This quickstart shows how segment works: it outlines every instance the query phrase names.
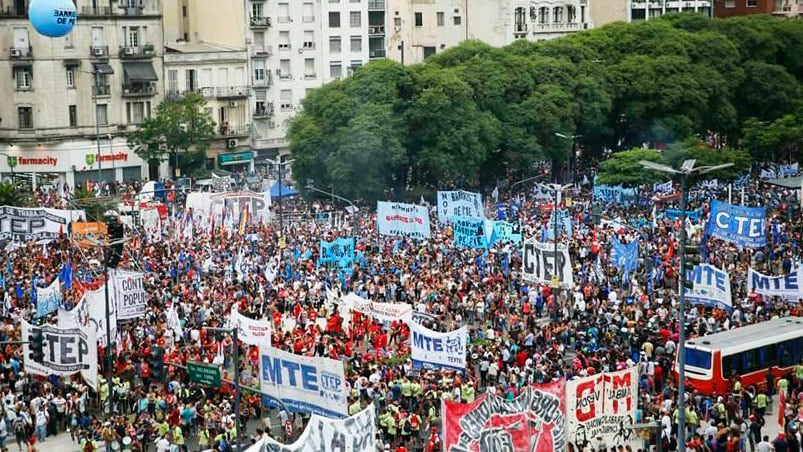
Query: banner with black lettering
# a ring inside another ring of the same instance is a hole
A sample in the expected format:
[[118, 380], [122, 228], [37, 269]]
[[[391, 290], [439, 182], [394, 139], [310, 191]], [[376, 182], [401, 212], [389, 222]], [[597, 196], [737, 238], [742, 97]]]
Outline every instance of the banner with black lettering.
[[431, 330], [415, 322], [409, 322], [411, 343], [411, 358], [414, 368], [436, 369], [441, 368], [461, 371], [465, 371], [466, 365], [466, 345], [468, 337], [468, 331], [466, 326], [450, 332], [444, 333]]
[[376, 437], [375, 408], [371, 403], [366, 408], [352, 416], [344, 419], [333, 419], [313, 414], [305, 429], [294, 443], [286, 445], [278, 442], [271, 438], [268, 438], [246, 450], [246, 452], [307, 452], [330, 451], [359, 452], [376, 450]]
[[122, 320], [135, 319], [144, 316], [146, 312], [146, 293], [143, 284], [143, 273], [121, 270], [117, 270], [114, 274], [112, 278], [117, 309], [117, 319]]
[[554, 244], [537, 242], [533, 237], [524, 241], [522, 253], [522, 275], [524, 280], [530, 282], [547, 284], [551, 284], [555, 270], [557, 261], [557, 281], [562, 288], [571, 288], [574, 286], [569, 251], [567, 245], [560, 242], [557, 246], [557, 255], [555, 252], [555, 248]]
[[372, 317], [381, 322], [393, 322], [407, 318], [413, 310], [411, 305], [404, 303], [397, 303], [375, 302], [361, 297], [354, 293], [350, 293], [335, 301], [340, 303], [341, 307], [348, 311], [357, 311]]
[[453, 217], [468, 217], [484, 219], [484, 212], [482, 198], [479, 193], [457, 190], [459, 191], [437, 191], [437, 210], [438, 220], [441, 225], [449, 221], [453, 221]]
[[794, 270], [787, 274], [775, 276], [763, 274], [750, 268], [748, 269], [747, 288], [748, 293], [755, 291], [757, 294], [768, 297], [777, 296], [791, 302], [796, 302], [803, 298], [803, 288], [800, 283], [803, 282], [803, 265], [798, 264]]
[[566, 430], [564, 396], [564, 380], [548, 384], [525, 387], [515, 400], [507, 400], [492, 394], [484, 394], [475, 401], [467, 404], [443, 400], [443, 443], [445, 452], [502, 452], [515, 451], [538, 452], [566, 452]]
[[31, 240], [44, 241], [58, 239], [60, 235], [69, 233], [69, 226], [73, 221], [85, 221], [85, 214], [83, 210], [66, 210], [46, 208], [26, 208], [7, 206], [0, 206], [0, 240], [10, 240], [27, 241]]
[[31, 374], [45, 376], [55, 375], [60, 376], [69, 376], [79, 372], [89, 386], [97, 389], [98, 367], [98, 358], [97, 343], [93, 330], [76, 328], [64, 329], [49, 325], [39, 326], [31, 325], [22, 319], [23, 361], [25, 370]]
[[[84, 293], [82, 298], [72, 309], [68, 310], [60, 308], [57, 313], [58, 327], [64, 329], [80, 328], [82, 329], [91, 328], [92, 332], [96, 338], [101, 347], [106, 347], [106, 321], [105, 292], [103, 288], [93, 291], [88, 291]], [[110, 301], [109, 307], [110, 331], [112, 338], [117, 338], [117, 327], [116, 306]]]
[[600, 374], [567, 381], [567, 421], [568, 441], [576, 445], [577, 450], [582, 450], [586, 441], [593, 442], [599, 435], [609, 447], [631, 443], [635, 446], [635, 431], [627, 426], [635, 423], [638, 398], [638, 377], [637, 366], [620, 371]]
[[271, 346], [271, 323], [266, 320], [256, 320], [246, 317], [238, 312], [236, 309], [232, 308], [230, 315], [230, 327], [238, 329], [238, 339], [246, 344], [260, 346]]

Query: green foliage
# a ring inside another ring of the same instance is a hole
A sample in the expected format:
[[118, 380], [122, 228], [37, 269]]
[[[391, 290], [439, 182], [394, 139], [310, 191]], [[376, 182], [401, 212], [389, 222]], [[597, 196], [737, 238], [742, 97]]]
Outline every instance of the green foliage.
[[178, 166], [184, 173], [191, 174], [199, 169], [205, 158], [205, 153], [215, 135], [214, 123], [210, 115], [205, 111], [206, 101], [202, 95], [190, 92], [178, 100], [166, 99], [157, 107], [155, 115], [145, 120], [138, 129], [128, 135], [128, 144], [139, 156], [154, 166], [167, 159], [174, 165], [178, 154]]
[[[549, 41], [533, 42], [520, 40], [502, 49], [477, 41], [468, 41], [432, 56], [423, 64], [406, 67], [390, 61], [377, 61], [360, 68], [353, 76], [312, 91], [305, 100], [303, 112], [292, 120], [289, 136], [297, 180], [314, 179], [322, 185], [333, 184], [340, 195], [372, 201], [381, 197], [412, 199], [441, 188], [490, 188], [499, 179], [519, 180], [532, 175], [534, 164], [548, 160], [557, 171], [568, 161], [574, 143], [554, 134], [577, 135], [583, 158], [595, 163], [607, 149], [619, 151], [603, 170], [604, 179], [632, 185], [648, 179], [664, 181], [634, 165], [644, 148], [667, 148], [660, 161], [696, 158], [701, 165], [729, 160], [739, 165], [716, 176], [728, 179], [752, 158], [795, 157], [801, 142], [801, 81], [803, 77], [803, 22], [757, 16], [714, 21], [697, 14], [680, 14], [629, 24], [619, 23]], [[712, 137], [731, 146], [740, 145], [750, 154], [729, 149], [713, 151], [695, 138]]]
[[27, 190], [23, 190], [9, 182], [2, 182], [0, 185], [0, 205], [4, 206], [25, 207], [34, 207], [35, 201], [33, 194]]
[[646, 170], [638, 163], [643, 160], [656, 162], [660, 163], [662, 159], [661, 153], [655, 150], [649, 149], [633, 149], [615, 153], [612, 157], [604, 161], [600, 165], [600, 171], [597, 177], [597, 182], [606, 185], [620, 185], [633, 186], [645, 183], [665, 182], [666, 177], [657, 172]]

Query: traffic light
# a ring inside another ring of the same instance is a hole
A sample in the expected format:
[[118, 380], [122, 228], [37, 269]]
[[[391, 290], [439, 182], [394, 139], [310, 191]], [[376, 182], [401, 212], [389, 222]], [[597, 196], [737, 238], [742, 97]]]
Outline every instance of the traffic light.
[[32, 330], [28, 337], [29, 347], [29, 358], [35, 362], [39, 363], [43, 363], [45, 358], [44, 347], [44, 337], [41, 329], [36, 328]]
[[157, 381], [165, 379], [164, 368], [164, 348], [156, 346], [151, 347], [151, 365], [153, 378]]
[[687, 245], [685, 249], [686, 261], [687, 267], [692, 267], [701, 263], [700, 246], [693, 246]]
[[111, 245], [107, 249], [107, 265], [111, 268], [115, 268], [118, 266], [123, 254], [123, 247], [124, 229], [122, 224], [116, 217], [108, 216], [106, 222], [108, 239]]

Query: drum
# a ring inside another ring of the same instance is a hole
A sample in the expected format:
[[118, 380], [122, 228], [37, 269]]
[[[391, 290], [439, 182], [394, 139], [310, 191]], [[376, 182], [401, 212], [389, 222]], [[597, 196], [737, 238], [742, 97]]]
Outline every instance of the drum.
[[120, 442], [116, 441], [114, 441], [111, 443], [111, 447], [113, 451], [120, 451], [121, 449], [121, 447]]
[[122, 450], [131, 450], [132, 438], [128, 436], [124, 436], [122, 440]]

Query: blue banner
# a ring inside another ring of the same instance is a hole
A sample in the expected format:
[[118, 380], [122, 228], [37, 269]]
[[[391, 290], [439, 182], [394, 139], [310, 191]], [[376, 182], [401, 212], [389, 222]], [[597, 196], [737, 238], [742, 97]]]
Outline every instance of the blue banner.
[[318, 261], [318, 265], [335, 265], [340, 268], [347, 268], [352, 266], [354, 262], [355, 250], [355, 238], [338, 238], [331, 242], [320, 240], [320, 252]]
[[571, 219], [568, 211], [561, 209], [553, 210], [547, 223], [547, 232], [546, 237], [550, 240], [554, 240], [555, 218], [557, 214], [557, 222], [558, 234], [566, 234], [567, 237], [571, 237], [572, 231]]
[[33, 290], [36, 294], [36, 317], [39, 318], [56, 311], [60, 306], [62, 301], [61, 286], [60, 279], [56, 278], [47, 288], [42, 288], [34, 287]]
[[451, 217], [453, 227], [454, 243], [456, 247], [479, 248], [485, 248], [489, 245], [485, 231], [485, 220], [481, 218], [469, 217]]
[[496, 220], [506, 220], [507, 218], [507, 203], [497, 203], [496, 206]]
[[625, 245], [614, 238], [611, 256], [611, 260], [618, 269], [622, 270], [626, 274], [637, 269], [639, 252], [638, 251], [638, 242], [635, 240]]
[[637, 193], [635, 188], [624, 188], [620, 186], [594, 185], [593, 190], [593, 198], [594, 202], [612, 203], [619, 204], [631, 204], [637, 201]]
[[687, 301], [692, 304], [699, 304], [709, 307], [719, 307], [729, 309], [732, 307], [731, 286], [728, 273], [709, 264], [699, 264], [694, 266], [691, 270], [687, 270], [687, 281], [692, 283], [692, 289], [685, 289], [685, 296]]
[[711, 212], [708, 225], [708, 235], [736, 244], [741, 247], [763, 247], [766, 243], [766, 209], [762, 207], [744, 207], [729, 204], [715, 200], [711, 202]]
[[[491, 229], [492, 231], [491, 237], [488, 245], [491, 246], [497, 243], [503, 243], [511, 242], [517, 245], [521, 243], [522, 237], [521, 226], [520, 222], [497, 221], [493, 221]], [[485, 227], [487, 231], [489, 228]]]
[[[667, 209], [662, 212], [662, 217], [668, 218], [672, 220], [675, 220], [679, 218], [681, 214], [681, 210], [677, 209]], [[701, 213], [702, 213], [701, 209], [697, 209], [689, 212], [687, 209], [686, 214], [687, 218], [693, 221], [699, 221]]]

